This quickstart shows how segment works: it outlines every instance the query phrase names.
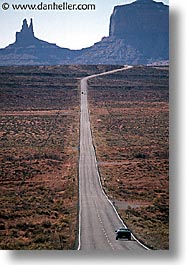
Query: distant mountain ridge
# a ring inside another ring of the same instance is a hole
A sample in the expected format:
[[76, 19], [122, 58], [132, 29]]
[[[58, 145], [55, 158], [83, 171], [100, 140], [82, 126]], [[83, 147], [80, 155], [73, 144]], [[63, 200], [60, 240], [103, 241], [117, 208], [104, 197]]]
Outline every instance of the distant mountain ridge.
[[168, 61], [169, 57], [169, 7], [161, 3], [150, 0], [137, 0], [133, 3], [114, 7], [114, 10], [110, 18], [109, 33], [109, 37], [103, 37], [101, 41], [90, 47], [79, 50], [71, 50], [67, 48], [62, 48], [58, 46], [36, 38], [34, 34], [33, 23], [32, 18], [29, 26], [26, 19], [24, 19], [21, 31], [16, 33], [16, 41], [5, 48], [0, 50], [0, 65], [44, 65], [67, 64], [130, 64], [134, 65], [139, 64], [147, 64]]
[[14, 43], [3, 49], [0, 49], [0, 65], [47, 65], [64, 64], [73, 54], [79, 53], [75, 51], [73, 53], [70, 49], [58, 47], [56, 44], [49, 43], [45, 41], [39, 39], [35, 37], [33, 27], [33, 23], [32, 18], [29, 27], [26, 19], [24, 18], [22, 28], [20, 32], [16, 32], [16, 39]]

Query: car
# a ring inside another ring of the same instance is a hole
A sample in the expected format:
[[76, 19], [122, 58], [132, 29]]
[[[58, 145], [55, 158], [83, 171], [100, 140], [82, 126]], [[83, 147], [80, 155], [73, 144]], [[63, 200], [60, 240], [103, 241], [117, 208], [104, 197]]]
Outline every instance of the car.
[[129, 240], [131, 240], [131, 231], [127, 228], [121, 227], [123, 228], [120, 228], [114, 232], [116, 232], [116, 240], [120, 239], [125, 238]]

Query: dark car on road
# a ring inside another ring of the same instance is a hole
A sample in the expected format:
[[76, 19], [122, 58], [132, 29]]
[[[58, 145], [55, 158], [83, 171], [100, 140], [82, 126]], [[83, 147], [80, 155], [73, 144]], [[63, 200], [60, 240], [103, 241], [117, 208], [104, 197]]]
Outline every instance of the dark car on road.
[[131, 240], [131, 231], [127, 228], [121, 228], [115, 231], [116, 233], [116, 240], [120, 239], [124, 239], [122, 238], [126, 239]]

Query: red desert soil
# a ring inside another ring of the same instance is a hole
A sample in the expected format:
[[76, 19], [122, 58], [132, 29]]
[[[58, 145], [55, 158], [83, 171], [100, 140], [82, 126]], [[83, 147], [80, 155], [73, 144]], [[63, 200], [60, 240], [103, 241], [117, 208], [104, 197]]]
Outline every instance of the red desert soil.
[[133, 69], [110, 75], [89, 80], [89, 97], [92, 129], [101, 177], [104, 188], [109, 197], [114, 203], [120, 214], [128, 226], [138, 238], [150, 247], [154, 249], [168, 249], [169, 245], [169, 156], [168, 132], [169, 128], [168, 83], [168, 71], [161, 68], [145, 67], [134, 67]]
[[85, 76], [116, 68], [118, 66], [28, 66], [0, 67], [0, 185], [0, 249], [77, 249], [78, 213], [78, 157], [79, 135], [79, 115], [80, 99], [79, 80]]

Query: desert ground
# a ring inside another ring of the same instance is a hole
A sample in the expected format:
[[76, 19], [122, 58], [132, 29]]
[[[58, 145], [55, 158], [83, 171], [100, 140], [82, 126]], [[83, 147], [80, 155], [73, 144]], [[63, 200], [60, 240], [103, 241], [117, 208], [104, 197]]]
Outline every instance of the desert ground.
[[[79, 148], [80, 85], [80, 79], [85, 76], [118, 68], [120, 66], [77, 66], [38, 66], [0, 67], [0, 208], [0, 249], [76, 249], [78, 236], [78, 170]], [[168, 166], [168, 118], [169, 114], [168, 101], [168, 67], [157, 68], [140, 66], [127, 71], [89, 80], [88, 99], [92, 130], [94, 141], [103, 188], [114, 204], [124, 221], [139, 239], [153, 249], [168, 249], [169, 195]]]
[[91, 119], [94, 140], [102, 182], [106, 192], [115, 205], [117, 209], [127, 225], [141, 241], [153, 249], [168, 249], [169, 245], [169, 152], [168, 138], [169, 131], [169, 108], [168, 67], [135, 67], [131, 69], [114, 74], [96, 78], [89, 81], [89, 96]]
[[0, 190], [0, 249], [77, 249], [78, 211], [78, 170], [79, 126], [80, 97], [79, 82], [81, 77], [92, 74], [112, 69], [112, 66], [36, 66], [27, 66], [23, 67], [0, 67], [0, 74]]

